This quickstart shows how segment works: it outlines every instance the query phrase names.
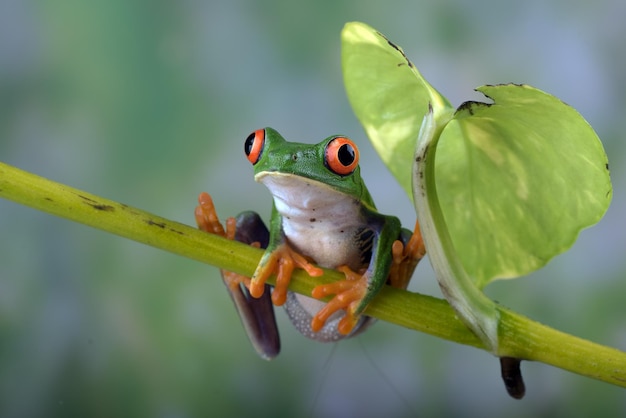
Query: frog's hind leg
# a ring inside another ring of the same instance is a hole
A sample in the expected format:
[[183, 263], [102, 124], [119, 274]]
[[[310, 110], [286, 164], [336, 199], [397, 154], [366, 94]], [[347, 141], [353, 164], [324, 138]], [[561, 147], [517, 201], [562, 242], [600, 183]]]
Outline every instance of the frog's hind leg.
[[[269, 360], [278, 355], [280, 348], [280, 339], [271, 298], [271, 286], [265, 284], [266, 290], [259, 298], [252, 297], [247, 287], [250, 282], [250, 278], [225, 270], [221, 270], [222, 277], [250, 341], [257, 352], [263, 358]], [[236, 218], [227, 218], [225, 229], [220, 223], [211, 198], [207, 193], [203, 193], [198, 197], [199, 205], [195, 211], [195, 217], [199, 228], [203, 231], [259, 247], [265, 248], [268, 244], [269, 238], [269, 232], [258, 215], [253, 212], [244, 212]]]
[[312, 329], [313, 318], [327, 304], [314, 298], [292, 292], [289, 292], [284, 307], [287, 314], [294, 327], [303, 335], [308, 338], [321, 342], [336, 342], [346, 338], [352, 337], [362, 332], [375, 322], [375, 318], [361, 315], [353, 329], [349, 334], [343, 334], [338, 331], [338, 325], [344, 315], [343, 311], [338, 311], [334, 313], [326, 320], [321, 328]]

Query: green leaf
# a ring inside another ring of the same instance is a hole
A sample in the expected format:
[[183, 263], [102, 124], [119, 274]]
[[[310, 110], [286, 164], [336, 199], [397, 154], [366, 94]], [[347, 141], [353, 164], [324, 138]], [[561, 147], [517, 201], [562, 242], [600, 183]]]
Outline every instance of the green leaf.
[[[554, 97], [532, 87], [516, 85], [484, 86], [478, 89], [495, 103], [465, 102], [453, 114], [449, 102], [427, 83], [399, 47], [371, 28], [361, 23], [348, 23], [342, 33], [342, 62], [347, 93], [354, 111], [382, 159], [414, 201], [423, 230], [426, 247], [441, 288], [456, 312], [492, 352], [498, 352], [498, 308], [479, 290], [494, 279], [519, 277], [542, 267], [553, 257], [569, 248], [582, 229], [598, 221], [608, 208], [612, 193], [606, 155], [595, 132], [575, 110]], [[420, 120], [429, 110], [420, 131]], [[419, 132], [419, 149], [415, 152]]]
[[423, 117], [431, 103], [436, 119], [452, 115], [453, 108], [446, 99], [427, 83], [401, 49], [374, 29], [363, 23], [353, 22], [346, 24], [342, 32], [342, 65], [346, 92], [352, 107], [376, 150], [389, 169], [410, 197], [412, 196], [411, 181], [411, 169], [417, 136]]
[[543, 266], [553, 257], [569, 248], [582, 229], [596, 223], [604, 214], [611, 200], [612, 192], [606, 155], [599, 139], [591, 127], [578, 112], [555, 97], [529, 86], [508, 84], [482, 87], [476, 89], [493, 100], [492, 104], [468, 102], [460, 106], [453, 118], [443, 130], [438, 146], [435, 172], [439, 201], [456, 250], [466, 270], [480, 288], [496, 278], [512, 278], [527, 274]]

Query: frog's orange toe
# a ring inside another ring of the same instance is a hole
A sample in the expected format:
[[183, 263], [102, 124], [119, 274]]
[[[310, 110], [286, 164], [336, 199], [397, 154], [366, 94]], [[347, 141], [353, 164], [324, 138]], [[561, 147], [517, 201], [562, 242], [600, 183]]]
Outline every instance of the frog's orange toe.
[[340, 310], [345, 310], [345, 315], [340, 321], [338, 325], [338, 331], [345, 336], [351, 332], [358, 321], [359, 316], [357, 310], [367, 291], [368, 277], [364, 274], [360, 274], [353, 271], [346, 266], [342, 266], [337, 269], [346, 275], [347, 279], [328, 284], [320, 285], [314, 288], [312, 292], [312, 296], [319, 299], [329, 295], [335, 295], [313, 318], [311, 322], [311, 327], [313, 331], [317, 332], [321, 330], [331, 315]]
[[345, 316], [339, 321], [337, 328], [340, 334], [345, 335], [350, 334], [358, 322], [359, 316], [347, 312]]
[[199, 228], [200, 229], [206, 232], [225, 237], [226, 233], [218, 218], [211, 196], [208, 193], [204, 192], [199, 195], [198, 200], [199, 205], [196, 208], [194, 212], [196, 222]]
[[275, 287], [272, 293], [272, 302], [277, 306], [282, 306], [286, 302], [288, 287], [291, 280], [291, 276], [295, 265], [293, 258], [289, 256], [283, 256], [278, 263], [278, 269]]
[[258, 299], [259, 298], [263, 295], [265, 288], [265, 281], [251, 280], [248, 289], [249, 287], [249, 292], [251, 296]]
[[405, 245], [399, 240], [395, 241], [392, 246], [392, 264], [390, 268], [389, 279], [389, 284], [393, 287], [402, 289], [406, 289], [417, 265], [424, 256], [426, 251], [420, 229], [419, 221], [416, 221], [415, 228], [413, 233]]

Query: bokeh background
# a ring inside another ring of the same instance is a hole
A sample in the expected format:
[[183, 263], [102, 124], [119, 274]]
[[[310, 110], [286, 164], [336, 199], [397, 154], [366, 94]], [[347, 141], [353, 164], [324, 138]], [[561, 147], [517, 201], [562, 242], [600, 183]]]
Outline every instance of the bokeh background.
[[[382, 212], [398, 214], [408, 226], [415, 222], [411, 204], [373, 152], [351, 110], [342, 87], [339, 32], [346, 21], [361, 20], [373, 26], [401, 45], [426, 78], [455, 104], [480, 97], [471, 89], [482, 84], [505, 82], [527, 83], [556, 95], [579, 110], [601, 136], [609, 156], [615, 190], [613, 204], [600, 224], [583, 232], [573, 248], [527, 279], [491, 284], [486, 291], [502, 303], [550, 326], [611, 346], [626, 349], [626, 272], [625, 173], [626, 5], [622, 0], [501, 2], [497, 1], [261, 1], [248, 0], [180, 1], [110, 0], [93, 2], [1, 0], [0, 5], [0, 160], [49, 178], [191, 225], [198, 192], [211, 191], [222, 216], [253, 208], [267, 218], [271, 202], [266, 190], [252, 181], [252, 170], [242, 152], [243, 139], [254, 129], [270, 125], [292, 140], [316, 142], [335, 132], [349, 135], [361, 145], [363, 174]], [[32, 417], [361, 416], [508, 416], [625, 416], [626, 391], [542, 364], [522, 363], [528, 393], [522, 402], [509, 399], [500, 380], [498, 362], [489, 354], [381, 322], [361, 337], [332, 346], [311, 342], [298, 334], [278, 311], [284, 350], [274, 362], [261, 361], [250, 347], [216, 269], [0, 199], [0, 417]], [[420, 266], [410, 289], [440, 296], [427, 261]]]

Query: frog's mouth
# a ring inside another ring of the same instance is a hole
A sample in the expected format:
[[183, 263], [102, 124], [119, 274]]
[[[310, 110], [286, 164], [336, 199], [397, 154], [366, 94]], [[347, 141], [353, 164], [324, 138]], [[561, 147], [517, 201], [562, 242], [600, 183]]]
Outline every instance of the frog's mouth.
[[345, 200], [345, 196], [334, 189], [327, 184], [298, 175], [273, 171], [264, 171], [255, 175], [255, 181], [262, 183], [268, 188], [275, 199], [295, 208], [308, 209], [312, 207], [331, 205], [336, 202]]
[[317, 190], [326, 190], [330, 193], [334, 192], [337, 193], [334, 189], [327, 184], [307, 177], [295, 174], [276, 171], [262, 171], [254, 176], [255, 181], [263, 184], [268, 188], [272, 185], [288, 188], [293, 187], [313, 187]]

